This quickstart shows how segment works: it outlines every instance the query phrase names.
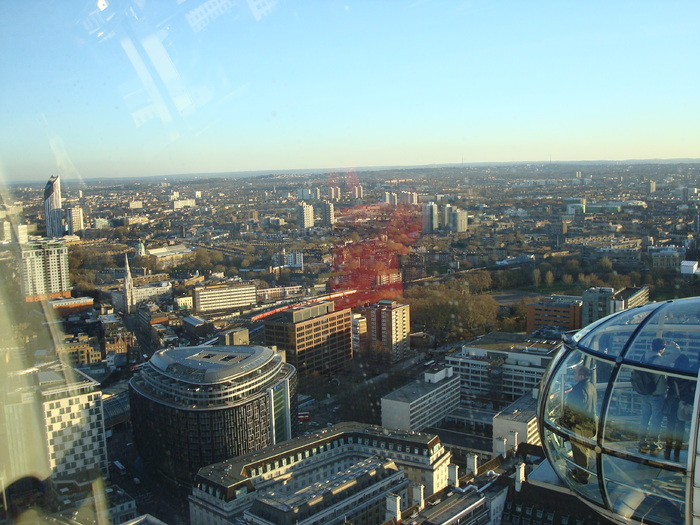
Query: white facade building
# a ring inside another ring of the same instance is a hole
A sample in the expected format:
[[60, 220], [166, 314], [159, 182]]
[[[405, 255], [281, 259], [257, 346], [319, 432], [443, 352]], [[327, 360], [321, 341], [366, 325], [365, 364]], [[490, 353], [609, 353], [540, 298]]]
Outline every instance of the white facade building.
[[53, 298], [70, 297], [70, 281], [68, 255], [68, 249], [63, 241], [57, 240], [41, 240], [22, 244], [20, 248], [21, 268], [21, 289], [26, 301], [30, 302]]
[[437, 367], [424, 373], [424, 378], [399, 388], [381, 399], [382, 426], [407, 431], [420, 431], [438, 423], [459, 406], [460, 398], [460, 377], [453, 374], [453, 367]]
[[66, 215], [68, 230], [68, 235], [75, 235], [76, 233], [85, 229], [84, 220], [84, 215], [82, 207], [72, 207], [66, 209]]
[[297, 228], [303, 229], [310, 228], [314, 226], [314, 211], [313, 206], [304, 202], [300, 202], [297, 207], [296, 212], [296, 216]]
[[395, 301], [383, 300], [362, 309], [361, 313], [367, 318], [367, 329], [369, 345], [379, 351], [385, 351], [390, 353], [392, 363], [407, 358], [410, 348], [409, 334], [410, 330], [410, 307], [406, 304], [400, 304]]
[[217, 285], [196, 287], [193, 292], [193, 307], [195, 312], [210, 312], [215, 311], [249, 307], [256, 304], [257, 299], [256, 288], [255, 284], [240, 284], [221, 284]]
[[460, 352], [446, 356], [446, 364], [453, 367], [455, 372], [461, 379], [461, 395], [463, 402], [475, 399], [500, 405], [512, 402], [524, 394], [531, 393], [532, 389], [537, 387], [549, 363], [561, 345], [561, 341], [544, 341], [532, 340], [513, 334], [504, 334], [493, 332], [473, 345], [464, 345]]

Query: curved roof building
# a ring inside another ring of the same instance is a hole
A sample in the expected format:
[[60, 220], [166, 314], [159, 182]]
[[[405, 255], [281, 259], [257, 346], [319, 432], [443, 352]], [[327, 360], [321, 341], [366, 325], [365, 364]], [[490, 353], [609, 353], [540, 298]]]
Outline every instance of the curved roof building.
[[142, 458], [150, 468], [179, 483], [190, 484], [199, 468], [257, 450], [291, 438], [296, 424], [296, 370], [271, 349], [258, 346], [227, 346], [223, 347], [180, 347], [157, 351], [146, 366], [130, 382], [131, 417], [136, 445]]
[[645, 305], [620, 312], [599, 320], [571, 336], [565, 336], [565, 344], [542, 381], [539, 408], [540, 432], [547, 456], [556, 474], [575, 494], [608, 518], [621, 523], [670, 524], [691, 524], [700, 521], [700, 482], [696, 470], [700, 452], [698, 438], [698, 374], [700, 351], [700, 297]]

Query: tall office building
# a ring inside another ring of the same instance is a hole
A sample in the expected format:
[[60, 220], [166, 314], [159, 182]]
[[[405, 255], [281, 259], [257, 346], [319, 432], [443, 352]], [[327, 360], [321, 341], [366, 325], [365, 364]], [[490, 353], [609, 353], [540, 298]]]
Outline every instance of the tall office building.
[[330, 301], [307, 306], [290, 309], [265, 321], [265, 344], [286, 351], [287, 360], [297, 368], [300, 374], [320, 373], [325, 374], [334, 374], [346, 368], [352, 359], [352, 318], [350, 309], [334, 311], [334, 303]]
[[383, 300], [360, 310], [367, 319], [367, 330], [370, 348], [389, 353], [392, 362], [397, 362], [408, 356], [410, 345], [409, 337], [410, 327], [410, 309], [409, 305], [390, 300]]
[[297, 207], [296, 212], [296, 217], [297, 227], [300, 229], [305, 229], [310, 228], [314, 226], [314, 211], [313, 206], [304, 202], [300, 202]]
[[426, 202], [422, 204], [422, 232], [427, 234], [434, 233], [438, 228], [438, 206], [433, 202]]
[[64, 298], [70, 297], [70, 283], [68, 253], [68, 249], [63, 241], [54, 239], [29, 242], [20, 246], [21, 272], [21, 289], [26, 301], [31, 302], [49, 299]]
[[336, 221], [335, 217], [334, 204], [330, 202], [323, 202], [321, 206], [321, 218], [323, 226], [332, 227]]
[[458, 408], [460, 403], [460, 377], [453, 373], [452, 367], [446, 366], [437, 366], [425, 372], [423, 378], [407, 384], [381, 398], [381, 408], [382, 426], [388, 428], [419, 432], [429, 427], [437, 425], [449, 414]]
[[352, 341], [353, 355], [358, 356], [363, 352], [367, 350], [368, 345], [367, 324], [367, 319], [362, 315], [356, 313], [352, 315]]
[[51, 237], [58, 238], [64, 235], [62, 208], [61, 205], [61, 196], [60, 177], [57, 175], [52, 175], [45, 186], [44, 193], [44, 208], [46, 224], [46, 233], [47, 237]]
[[477, 401], [491, 403], [495, 408], [500, 408], [537, 388], [542, 377], [561, 344], [559, 341], [539, 340], [531, 340], [527, 335], [492, 332], [478, 341], [462, 346], [461, 351], [446, 356], [446, 364], [453, 367], [454, 371], [461, 379], [461, 393], [463, 402]]
[[146, 366], [129, 382], [131, 413], [135, 442], [141, 456], [149, 467], [168, 479], [189, 485], [201, 467], [252, 452], [290, 439], [296, 427], [296, 408], [297, 386], [296, 370], [271, 349], [258, 346], [174, 347], [156, 352]]
[[68, 230], [68, 235], [74, 235], [78, 232], [84, 230], [84, 215], [82, 207], [72, 207], [66, 209], [66, 219]]

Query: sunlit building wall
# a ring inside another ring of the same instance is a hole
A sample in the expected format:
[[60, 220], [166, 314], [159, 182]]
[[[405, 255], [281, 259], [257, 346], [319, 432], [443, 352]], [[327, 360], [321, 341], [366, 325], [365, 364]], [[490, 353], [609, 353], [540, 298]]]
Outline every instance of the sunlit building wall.
[[296, 209], [296, 220], [298, 228], [303, 229], [312, 228], [314, 225], [314, 211], [313, 206], [304, 202], [300, 202]]
[[439, 224], [438, 219], [438, 206], [433, 202], [424, 202], [422, 205], [422, 233], [428, 234], [436, 232]]
[[392, 362], [400, 361], [408, 356], [410, 349], [410, 305], [388, 300], [383, 300], [361, 309], [361, 313], [366, 317], [368, 338], [370, 347], [377, 351], [388, 353]]
[[350, 363], [353, 357], [352, 350], [352, 322], [350, 309], [334, 310], [334, 303], [330, 301], [289, 310], [265, 320], [265, 344], [286, 352], [287, 360], [296, 367], [300, 374], [318, 373], [323, 374], [335, 374], [345, 369]]
[[60, 176], [56, 175], [52, 175], [45, 186], [43, 198], [44, 200], [44, 209], [46, 224], [46, 237], [58, 238], [64, 236], [63, 217]]
[[78, 232], [84, 230], [84, 215], [82, 207], [72, 207], [66, 209], [66, 217], [69, 235], [74, 235]]
[[381, 398], [381, 405], [382, 427], [410, 431], [421, 431], [426, 428], [436, 425], [460, 405], [460, 378], [453, 374], [452, 367], [441, 367], [425, 372], [423, 378], [410, 383]]
[[39, 240], [20, 245], [20, 257], [21, 289], [26, 302], [31, 302], [59, 298], [70, 298], [70, 279], [68, 255], [68, 249], [63, 241], [55, 240]]
[[237, 309], [238, 308], [247, 308], [255, 304], [257, 300], [256, 285], [251, 283], [238, 283], [234, 284], [224, 284], [208, 286], [199, 286], [194, 289], [193, 294], [193, 307], [195, 312], [208, 312]]

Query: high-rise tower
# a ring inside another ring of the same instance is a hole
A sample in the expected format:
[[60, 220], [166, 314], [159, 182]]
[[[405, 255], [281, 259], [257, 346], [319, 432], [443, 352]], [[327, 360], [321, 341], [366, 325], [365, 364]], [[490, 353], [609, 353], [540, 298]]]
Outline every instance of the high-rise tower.
[[26, 301], [31, 302], [49, 299], [64, 298], [70, 297], [70, 283], [68, 253], [68, 249], [62, 240], [44, 240], [25, 243], [21, 245], [20, 258], [21, 289]]
[[407, 357], [410, 347], [409, 337], [410, 327], [410, 309], [409, 305], [390, 300], [383, 300], [362, 309], [361, 313], [367, 318], [367, 331], [369, 335], [370, 346], [380, 351], [387, 352], [390, 356], [391, 362], [397, 362]]
[[82, 207], [77, 206], [77, 207], [66, 208], [66, 219], [68, 230], [69, 235], [74, 235], [78, 232], [84, 230], [84, 215]]
[[46, 222], [46, 233], [47, 237], [62, 237], [64, 233], [63, 228], [63, 217], [61, 205], [61, 198], [60, 177], [57, 175], [52, 175], [45, 186], [44, 193], [44, 207]]
[[321, 213], [322, 223], [324, 226], [331, 227], [335, 224], [336, 221], [334, 208], [334, 204], [331, 202], [323, 201], [321, 208]]
[[297, 228], [302, 229], [310, 228], [314, 226], [314, 211], [313, 206], [304, 202], [300, 202], [297, 207]]
[[422, 233], [434, 233], [438, 228], [438, 206], [433, 202], [424, 202], [422, 205]]

